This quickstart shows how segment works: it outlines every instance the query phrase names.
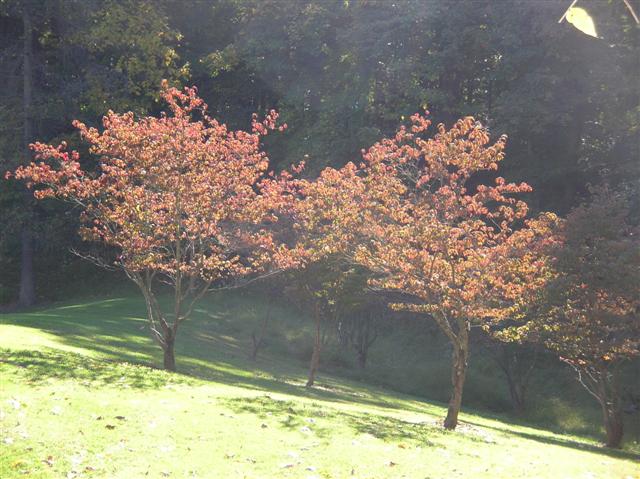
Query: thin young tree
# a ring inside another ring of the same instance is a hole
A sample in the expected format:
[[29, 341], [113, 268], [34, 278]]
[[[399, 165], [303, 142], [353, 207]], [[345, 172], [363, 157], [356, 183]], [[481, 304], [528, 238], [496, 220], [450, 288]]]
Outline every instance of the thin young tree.
[[[279, 246], [273, 260], [282, 268], [291, 270], [296, 296], [312, 316], [314, 327], [314, 337], [306, 387], [313, 387], [320, 364], [320, 356], [326, 337], [327, 324], [335, 323], [342, 307], [341, 300], [344, 295], [348, 276], [353, 275], [353, 266], [347, 253], [358, 239], [356, 224], [361, 222], [361, 212], [354, 208], [354, 193], [366, 185], [360, 184], [355, 165], [351, 164], [340, 170], [325, 168], [316, 179], [300, 179], [286, 172], [268, 179], [262, 183], [262, 189], [267, 203], [277, 210], [278, 224], [272, 226], [272, 230], [279, 239]], [[300, 173], [305, 165], [301, 164], [293, 169], [293, 173]]]
[[[93, 258], [99, 265], [121, 268], [138, 287], [144, 296], [151, 335], [164, 351], [164, 369], [176, 370], [174, 347], [179, 326], [190, 317], [197, 301], [213, 287], [224, 285], [262, 270], [269, 261], [269, 253], [273, 240], [265, 225], [273, 216], [267, 197], [259, 194], [259, 183], [263, 180], [269, 164], [267, 156], [260, 149], [260, 138], [275, 127], [277, 115], [273, 110], [260, 122], [254, 114], [251, 132], [233, 131], [207, 115], [207, 107], [194, 88], [176, 89], [164, 84], [162, 96], [170, 109], [158, 117], [136, 118], [133, 113], [118, 114], [111, 111], [104, 117], [102, 132], [75, 121], [75, 126], [99, 163], [96, 171], [83, 170], [78, 151], [66, 152], [66, 145], [54, 146], [38, 143], [32, 145], [37, 161], [15, 170], [15, 178], [26, 180], [38, 199], [55, 197], [72, 202], [80, 209], [82, 225], [79, 232], [84, 240], [102, 242], [117, 251], [116, 258]], [[173, 299], [170, 309], [163, 307], [157, 296], [161, 287], [171, 288]]]

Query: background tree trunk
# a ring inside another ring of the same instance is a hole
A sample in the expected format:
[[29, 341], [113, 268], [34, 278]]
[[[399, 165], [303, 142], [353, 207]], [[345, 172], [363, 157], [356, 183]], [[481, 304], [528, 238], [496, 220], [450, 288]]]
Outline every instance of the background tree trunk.
[[526, 392], [525, 387], [512, 377], [511, 376], [507, 376], [508, 383], [512, 406], [516, 415], [520, 416], [524, 414], [525, 408], [525, 398]]
[[366, 368], [367, 356], [367, 350], [365, 349], [360, 349], [362, 350], [358, 351], [357, 357], [358, 361], [358, 365], [361, 370], [363, 370]]
[[[33, 30], [29, 8], [30, 2], [26, 0], [23, 4], [22, 13], [24, 41], [23, 50], [23, 127], [24, 163], [28, 163], [31, 154], [29, 146], [33, 139], [32, 112], [33, 78], [32, 64], [33, 58]], [[35, 290], [33, 268], [33, 237], [28, 219], [24, 219], [22, 227], [21, 236], [21, 259], [19, 297], [18, 302], [20, 306], [27, 307], [35, 304]], [[25, 210], [28, 215], [31, 196], [25, 188]]]
[[315, 318], [315, 332], [314, 345], [310, 363], [308, 378], [306, 385], [306, 387], [312, 387], [315, 381], [315, 376], [319, 366], [321, 347], [322, 343], [321, 332], [321, 316], [317, 305], [314, 312]]
[[269, 322], [271, 317], [271, 313], [274, 301], [273, 296], [274, 293], [270, 293], [268, 300], [267, 309], [259, 330], [257, 334], [254, 331], [252, 334], [252, 346], [250, 354], [251, 361], [256, 361], [258, 353], [263, 343], [267, 328]]
[[533, 371], [537, 363], [538, 353], [538, 347], [533, 350], [527, 349], [520, 345], [506, 344], [489, 340], [489, 349], [498, 365], [503, 372], [507, 381], [512, 405], [515, 414], [520, 416], [524, 414], [526, 407], [526, 396]]
[[34, 252], [33, 243], [33, 238], [29, 226], [23, 225], [21, 233], [21, 257], [20, 280], [19, 297], [18, 302], [21, 307], [27, 307], [32, 306], [35, 302], [35, 292], [33, 266], [33, 256]]

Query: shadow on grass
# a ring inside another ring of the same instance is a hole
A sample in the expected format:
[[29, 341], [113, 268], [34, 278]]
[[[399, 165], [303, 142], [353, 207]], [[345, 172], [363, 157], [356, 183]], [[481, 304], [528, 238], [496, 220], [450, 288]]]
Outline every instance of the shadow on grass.
[[509, 428], [504, 428], [482, 424], [475, 423], [471, 421], [465, 420], [465, 423], [484, 428], [495, 430], [507, 435], [515, 435], [530, 440], [547, 444], [571, 448], [583, 451], [591, 452], [608, 456], [620, 459], [626, 459], [640, 461], [640, 454], [622, 450], [608, 448], [574, 440], [562, 438], [516, 430]]
[[324, 418], [341, 422], [361, 434], [368, 434], [381, 440], [397, 442], [412, 441], [423, 447], [437, 447], [442, 444], [437, 440], [448, 434], [458, 435], [468, 441], [479, 443], [488, 442], [482, 429], [490, 429], [501, 432], [506, 436], [513, 435], [542, 443], [596, 453], [620, 459], [639, 460], [640, 455], [629, 452], [604, 448], [583, 442], [514, 430], [510, 428], [503, 428], [467, 421], [461, 422], [459, 430], [452, 432], [446, 431], [440, 425], [420, 422], [416, 423], [384, 415], [364, 414], [360, 415], [326, 408], [321, 405], [312, 403], [307, 405], [285, 400], [276, 400], [268, 396], [252, 398], [240, 397], [221, 401], [221, 404], [236, 413], [248, 413], [256, 415], [262, 419], [277, 418], [281, 427], [292, 430], [299, 430], [305, 426], [310, 426], [318, 437], [328, 437], [327, 430], [316, 423], [310, 424], [309, 419], [320, 420]]
[[[332, 431], [320, 425], [323, 419], [327, 419], [344, 424], [361, 434], [367, 434], [385, 441], [414, 441], [421, 446], [434, 447], [439, 444], [433, 441], [449, 433], [435, 424], [415, 423], [384, 415], [364, 414], [355, 414], [328, 408], [319, 404], [303, 404], [285, 400], [277, 400], [267, 396], [252, 398], [240, 397], [226, 400], [219, 403], [236, 413], [248, 413], [253, 414], [262, 419], [276, 418], [282, 428], [293, 430], [299, 430], [307, 425], [318, 437], [328, 437]], [[473, 441], [478, 440], [473, 436], [464, 436]]]
[[[117, 364], [124, 362], [149, 366], [160, 363], [161, 348], [149, 338], [144, 306], [141, 302], [128, 297], [79, 305], [56, 307], [42, 311], [7, 315], [0, 318], [1, 323], [33, 328], [55, 336], [60, 343], [96, 353], [102, 359], [88, 359], [84, 356], [71, 353], [60, 353], [55, 350], [39, 353], [31, 351], [14, 352], [4, 361], [28, 367], [38, 374], [29, 374], [29, 381], [40, 381], [48, 378], [66, 378], [110, 384], [120, 379]], [[193, 379], [212, 381], [265, 392], [273, 392], [333, 402], [360, 403], [379, 407], [400, 409], [400, 405], [327, 381], [321, 381], [319, 388], [303, 388], [303, 370], [277, 360], [256, 367], [256, 363], [247, 359], [245, 351], [224, 331], [219, 331], [223, 319], [233, 314], [223, 310], [214, 315], [201, 313], [183, 325], [178, 335], [176, 354], [179, 373], [169, 375], [175, 382]], [[165, 385], [161, 380], [145, 381], [134, 378], [129, 387], [153, 388]], [[90, 368], [82, 368], [84, 363], [91, 364]]]
[[12, 373], [31, 384], [36, 384], [44, 382], [50, 379], [73, 380], [82, 385], [89, 386], [115, 385], [119, 387], [141, 389], [156, 389], [171, 384], [186, 384], [190, 382], [189, 378], [134, 364], [104, 360], [100, 360], [69, 352], [61, 352], [54, 350], [44, 350], [40, 351], [26, 350], [19, 351], [1, 349], [0, 354], [0, 365], [7, 364], [16, 368]]
[[[17, 368], [16, 373], [31, 383], [37, 383], [51, 378], [72, 379], [80, 383], [111, 385], [143, 389], [159, 388], [171, 384], [185, 384], [198, 380], [213, 381], [259, 391], [272, 392], [336, 403], [353, 403], [391, 409], [428, 413], [429, 402], [422, 405], [387, 401], [377, 396], [375, 391], [366, 393], [327, 381], [325, 387], [309, 389], [302, 386], [303, 370], [276, 359], [257, 368], [255, 363], [248, 360], [239, 343], [232, 344], [229, 340], [230, 331], [219, 331], [234, 311], [216, 309], [214, 315], [203, 308], [193, 321], [186, 322], [178, 336], [177, 356], [180, 373], [172, 374], [148, 367], [160, 360], [160, 348], [149, 338], [143, 302], [129, 298], [119, 298], [110, 300], [51, 308], [41, 311], [0, 316], [0, 323], [37, 329], [56, 336], [60, 343], [97, 353], [101, 358], [92, 358], [80, 354], [50, 349], [35, 351], [0, 350], [0, 364], [7, 363]], [[271, 400], [257, 401], [244, 398], [228, 404], [231, 409], [258, 414], [280, 414], [283, 427], [304, 427], [300, 419], [302, 412], [308, 417], [320, 417], [324, 414], [340, 414], [340, 419], [359, 432], [385, 440], [414, 440], [428, 446], [433, 445], [432, 439], [447, 433], [436, 425], [408, 422], [382, 415], [358, 415], [340, 412], [323, 412], [322, 406], [314, 406], [316, 410], [303, 412], [297, 404]], [[467, 422], [482, 428], [488, 428], [544, 443], [588, 451], [619, 458], [636, 459], [640, 456], [629, 452], [609, 450], [585, 443]], [[468, 439], [475, 440], [473, 435], [465, 435]]]

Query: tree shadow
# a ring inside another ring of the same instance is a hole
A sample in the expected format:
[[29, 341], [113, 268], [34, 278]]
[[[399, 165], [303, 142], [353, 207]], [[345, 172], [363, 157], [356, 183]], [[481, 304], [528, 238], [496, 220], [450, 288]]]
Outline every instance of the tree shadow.
[[12, 350], [0, 349], [0, 363], [8, 364], [16, 368], [15, 374], [19, 376], [30, 384], [39, 384], [50, 379], [73, 380], [79, 384], [89, 387], [93, 386], [116, 385], [123, 388], [148, 389], [156, 389], [171, 384], [184, 384], [190, 382], [188, 378], [135, 364], [96, 359], [71, 352], [65, 352], [49, 349], [39, 351], [31, 350]]
[[482, 429], [490, 429], [500, 432], [507, 437], [511, 435], [547, 444], [570, 448], [605, 455], [619, 459], [640, 460], [640, 455], [624, 451], [608, 449], [591, 444], [577, 441], [482, 424], [471, 421], [461, 421], [457, 430], [453, 432], [444, 430], [437, 422], [413, 422], [382, 414], [356, 414], [329, 408], [317, 403], [303, 404], [291, 401], [274, 399], [267, 395], [253, 398], [240, 397], [223, 400], [221, 404], [236, 413], [246, 413], [253, 414], [262, 419], [277, 418], [281, 427], [291, 430], [298, 430], [306, 425], [311, 427], [317, 436], [324, 437], [328, 435], [327, 430], [316, 423], [310, 424], [308, 419], [334, 419], [348, 426], [360, 434], [367, 434], [384, 441], [395, 442], [414, 442], [423, 447], [437, 447], [442, 444], [439, 439], [451, 434], [455, 434], [472, 443], [496, 443], [492, 439], [488, 439]]
[[[0, 362], [16, 366], [16, 372], [33, 384], [52, 378], [77, 380], [79, 384], [106, 385], [144, 389], [160, 388], [172, 384], [194, 384], [199, 381], [216, 382], [268, 393], [276, 393], [326, 402], [372, 406], [389, 410], [411, 411], [422, 414], [440, 413], [439, 406], [411, 397], [393, 402], [384, 399], [385, 392], [367, 385], [365, 390], [324, 375], [316, 388], [304, 388], [304, 367], [265, 354], [265, 361], [257, 365], [248, 359], [245, 351], [219, 330], [221, 318], [226, 321], [233, 311], [215, 310], [215, 314], [204, 309], [193, 321], [198, 323], [197, 329], [187, 322], [178, 336], [177, 354], [179, 373], [170, 373], [154, 368], [152, 364], [160, 364], [161, 350], [148, 336], [144, 305], [139, 301], [127, 297], [78, 305], [55, 307], [40, 311], [0, 316], [0, 323], [36, 329], [55, 336], [59, 343], [91, 352], [90, 356], [51, 348], [36, 350], [0, 350]], [[357, 431], [385, 440], [414, 440], [428, 446], [435, 445], [434, 439], [446, 433], [437, 423], [414, 423], [379, 414], [361, 415], [339, 412], [340, 418]], [[640, 459], [640, 455], [624, 451], [609, 450], [590, 444], [465, 421], [465, 423], [533, 440], [625, 459]], [[242, 398], [238, 404], [229, 403], [230, 408], [245, 408], [244, 412], [284, 414], [283, 427], [304, 427], [297, 419], [302, 413], [299, 405], [272, 400], [263, 402]], [[327, 407], [317, 406], [306, 414], [339, 414], [324, 411]], [[464, 436], [470, 439], [482, 441], [481, 437], [471, 433]], [[486, 413], [476, 413], [489, 418]], [[295, 413], [286, 412], [290, 407]]]
[[296, 430], [301, 430], [305, 427], [312, 426], [315, 434], [321, 438], [330, 436], [332, 431], [329, 428], [323, 427], [309, 421], [319, 417], [330, 418], [337, 416], [334, 412], [327, 412], [327, 407], [323, 408], [317, 404], [311, 404], [307, 405], [287, 400], [275, 400], [268, 396], [251, 398], [242, 397], [219, 400], [219, 403], [235, 413], [247, 413], [252, 414], [264, 420], [270, 417], [278, 420], [279, 425], [283, 428], [291, 431]]
[[507, 435], [515, 435], [530, 440], [547, 444], [570, 448], [600, 454], [619, 459], [626, 459], [640, 461], [640, 454], [622, 450], [608, 448], [588, 443], [570, 439], [565, 439], [557, 437], [506, 428], [476, 423], [472, 421], [465, 421], [465, 423], [484, 428], [495, 430]]
[[[57, 341], [62, 344], [96, 353], [97, 358], [91, 360], [80, 354], [61, 352], [54, 349], [44, 352], [27, 351], [13, 352], [3, 361], [38, 372], [34, 374], [28, 373], [28, 380], [34, 382], [48, 377], [76, 379], [83, 381], [95, 381], [101, 384], [111, 384], [122, 378], [117, 365], [124, 362], [153, 368], [153, 364], [160, 364], [161, 349], [149, 338], [143, 303], [129, 298], [118, 298], [77, 305], [53, 307], [45, 310], [0, 317], [1, 323], [33, 328], [55, 336]], [[184, 325], [178, 336], [176, 353], [179, 373], [166, 373], [174, 383], [190, 379], [218, 382], [254, 390], [279, 393], [331, 402], [360, 403], [384, 408], [405, 409], [414, 407], [396, 404], [338, 383], [327, 377], [314, 388], [304, 388], [304, 369], [271, 357], [268, 363], [257, 365], [246, 357], [246, 352], [233, 343], [233, 339], [216, 330], [221, 317], [229, 316], [231, 312], [217, 311], [215, 315], [202, 313]], [[144, 380], [136, 375], [147, 369], [136, 370], [128, 387], [150, 388], [164, 386], [169, 379]], [[199, 323], [197, 328], [190, 327], [193, 322]], [[92, 367], [83, 367], [85, 363]]]
[[451, 434], [456, 434], [471, 442], [486, 442], [483, 436], [468, 428], [463, 432], [453, 433], [445, 430], [436, 422], [413, 422], [382, 414], [358, 414], [342, 411], [315, 403], [306, 404], [285, 400], [278, 400], [267, 395], [259, 397], [249, 398], [244, 397], [230, 398], [219, 403], [235, 413], [247, 413], [252, 414], [264, 420], [276, 418], [281, 427], [290, 430], [299, 430], [307, 425], [318, 437], [327, 437], [331, 432], [317, 422], [323, 419], [331, 419], [349, 427], [359, 434], [368, 435], [387, 442], [412, 442], [424, 447], [439, 447], [442, 443], [438, 440]]

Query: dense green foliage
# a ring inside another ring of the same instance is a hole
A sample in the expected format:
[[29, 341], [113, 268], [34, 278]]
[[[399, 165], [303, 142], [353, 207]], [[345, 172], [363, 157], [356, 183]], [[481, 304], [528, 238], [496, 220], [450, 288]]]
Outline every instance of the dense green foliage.
[[[76, 144], [70, 125], [73, 117], [94, 125], [107, 110], [154, 112], [161, 79], [198, 86], [216, 116], [236, 127], [245, 127], [251, 112], [277, 108], [290, 127], [286, 134], [269, 142], [273, 160], [280, 168], [307, 158], [308, 173], [359, 158], [360, 150], [396, 128], [404, 117], [428, 107], [437, 121], [451, 122], [464, 114], [473, 114], [491, 127], [493, 134], [509, 134], [506, 168], [535, 187], [530, 201], [539, 207], [564, 212], [581, 200], [588, 182], [597, 182], [602, 170], [615, 180], [639, 178], [638, 145], [638, 29], [621, 1], [586, 1], [603, 39], [589, 38], [566, 23], [556, 23], [566, 7], [564, 0], [537, 2], [514, 0], [507, 2], [476, 1], [402, 0], [397, 2], [328, 0], [295, 2], [242, 0], [186, 1], [111, 0], [107, 2], [67, 0], [43, 2], [8, 0], [0, 4], [2, 91], [0, 95], [0, 159], [3, 172], [23, 158], [23, 9], [30, 9], [33, 32], [33, 66], [32, 137], [49, 142], [65, 138]], [[17, 292], [20, 224], [29, 223], [36, 233], [36, 272], [69, 268], [70, 255], [51, 255], [52, 251], [67, 251], [74, 243], [73, 216], [56, 205], [25, 209], [17, 185], [1, 182], [0, 193], [2, 231], [0, 235], [0, 302], [12, 301]], [[43, 287], [41, 274], [37, 293], [42, 298], [55, 294]]]

